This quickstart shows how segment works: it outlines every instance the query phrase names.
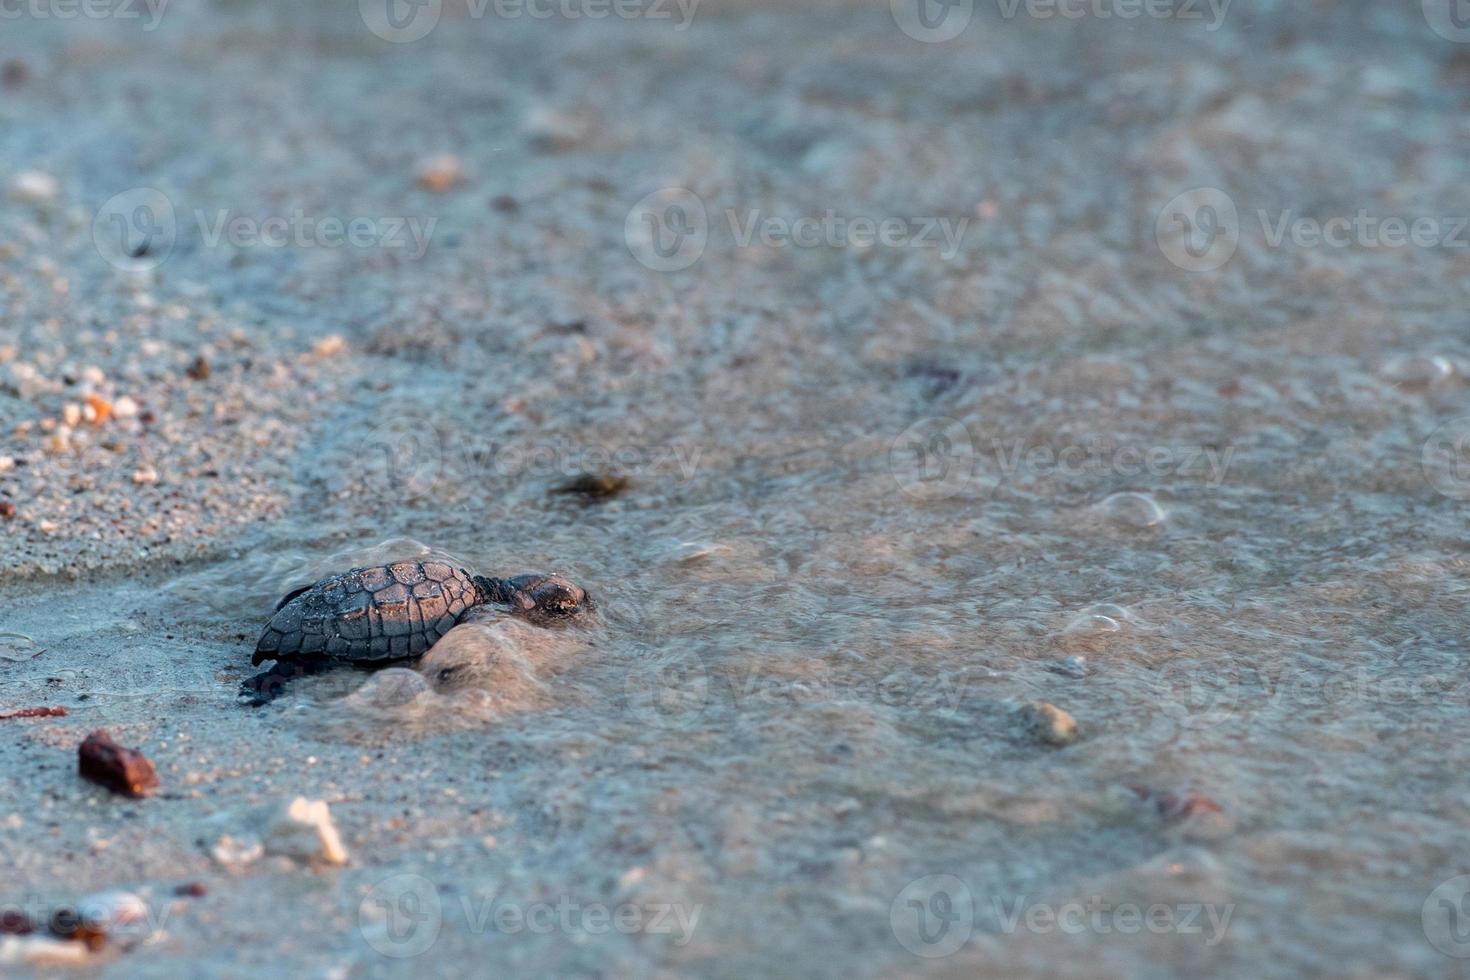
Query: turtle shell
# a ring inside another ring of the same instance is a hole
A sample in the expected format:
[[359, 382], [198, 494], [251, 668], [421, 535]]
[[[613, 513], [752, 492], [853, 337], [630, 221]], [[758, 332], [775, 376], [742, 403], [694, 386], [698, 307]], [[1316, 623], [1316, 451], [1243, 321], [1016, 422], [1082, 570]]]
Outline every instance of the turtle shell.
[[465, 612], [485, 599], [470, 573], [440, 562], [398, 562], [380, 566], [358, 568], [322, 580], [307, 589], [289, 595], [267, 625], [256, 646], [253, 662], [306, 660], [369, 664], [419, 656], [454, 626]]

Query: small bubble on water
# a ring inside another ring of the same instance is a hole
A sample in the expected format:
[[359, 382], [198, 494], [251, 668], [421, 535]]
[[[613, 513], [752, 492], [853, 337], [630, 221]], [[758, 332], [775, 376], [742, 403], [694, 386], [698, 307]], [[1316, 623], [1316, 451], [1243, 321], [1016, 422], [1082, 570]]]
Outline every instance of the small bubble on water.
[[1098, 613], [1085, 613], [1073, 619], [1066, 627], [1064, 632], [1071, 634], [1091, 634], [1120, 632], [1123, 628], [1121, 623], [1113, 617]]
[[1134, 622], [1138, 619], [1135, 614], [1125, 606], [1109, 602], [1103, 602], [1090, 605], [1081, 610], [1081, 615], [1085, 616], [1089, 615], [1107, 617], [1120, 623]]
[[1380, 376], [1397, 385], [1408, 387], [1424, 387], [1445, 381], [1455, 374], [1454, 364], [1444, 356], [1436, 355], [1413, 354], [1394, 357], [1385, 362], [1380, 370]]
[[1165, 511], [1150, 494], [1132, 491], [1126, 491], [1113, 494], [1104, 499], [1097, 507], [1110, 520], [1129, 527], [1142, 528], [1155, 527], [1165, 520]]
[[682, 564], [698, 562], [710, 558], [730, 556], [733, 549], [729, 546], [718, 542], [697, 540], [689, 541], [673, 539], [661, 542], [663, 554], [671, 561]]

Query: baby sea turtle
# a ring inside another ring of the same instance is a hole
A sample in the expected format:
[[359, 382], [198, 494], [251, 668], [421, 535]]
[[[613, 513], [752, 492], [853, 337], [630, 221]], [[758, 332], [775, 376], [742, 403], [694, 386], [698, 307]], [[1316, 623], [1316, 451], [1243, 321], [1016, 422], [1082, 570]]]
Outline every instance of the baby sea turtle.
[[378, 667], [422, 655], [453, 627], [479, 610], [507, 612], [544, 627], [564, 623], [593, 606], [584, 590], [555, 574], [529, 574], [503, 579], [475, 575], [439, 561], [407, 561], [349, 570], [290, 593], [282, 599], [257, 644], [252, 664], [274, 661], [274, 666], [242, 683], [241, 697], [256, 706], [279, 696], [287, 679], [338, 665]]

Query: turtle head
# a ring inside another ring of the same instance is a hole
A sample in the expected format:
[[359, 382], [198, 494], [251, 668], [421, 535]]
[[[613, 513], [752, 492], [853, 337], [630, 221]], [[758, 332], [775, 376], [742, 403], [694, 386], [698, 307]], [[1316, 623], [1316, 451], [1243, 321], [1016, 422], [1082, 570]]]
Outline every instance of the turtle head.
[[515, 613], [541, 625], [568, 621], [595, 607], [593, 601], [583, 589], [558, 574], [544, 574], [534, 573], [521, 575], [504, 580], [506, 598]]

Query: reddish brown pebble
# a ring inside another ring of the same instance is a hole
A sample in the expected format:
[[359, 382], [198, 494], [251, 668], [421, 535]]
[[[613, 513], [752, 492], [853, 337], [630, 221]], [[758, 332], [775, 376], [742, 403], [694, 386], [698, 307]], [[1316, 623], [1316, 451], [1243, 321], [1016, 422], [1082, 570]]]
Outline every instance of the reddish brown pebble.
[[82, 777], [120, 794], [135, 797], [144, 796], [156, 789], [159, 783], [151, 762], [139, 751], [117, 745], [105, 730], [98, 730], [88, 736], [79, 748], [79, 772]]
[[49, 923], [49, 929], [52, 935], [60, 939], [82, 943], [94, 952], [99, 951], [105, 946], [107, 938], [105, 924], [89, 920], [76, 909], [64, 907], [54, 912]]
[[499, 195], [491, 200], [490, 205], [493, 210], [503, 213], [508, 213], [518, 211], [520, 206], [518, 201], [513, 197], [509, 195]]
[[35, 930], [35, 926], [26, 914], [16, 908], [0, 909], [0, 935], [31, 935]]
[[182, 897], [192, 897], [196, 898], [203, 897], [207, 894], [207, 890], [206, 886], [198, 882], [193, 882], [179, 885], [175, 889], [175, 895]]
[[203, 355], [198, 355], [186, 371], [188, 377], [194, 380], [205, 380], [209, 378], [211, 374], [211, 368], [209, 362]]
[[0, 518], [9, 519], [15, 518], [16, 510], [16, 505], [12, 502], [8, 500], [0, 500]]
[[1218, 803], [1209, 797], [1195, 792], [1180, 794], [1165, 792], [1158, 795], [1156, 805], [1161, 816], [1170, 821], [1180, 821], [1208, 813], [1222, 813], [1223, 809]]
[[67, 710], [63, 707], [57, 706], [55, 707], [38, 707], [26, 708], [0, 714], [0, 720], [48, 717], [67, 717]]
[[5, 62], [0, 69], [0, 83], [9, 88], [19, 87], [29, 79], [29, 70], [25, 62], [18, 59], [13, 59]]

